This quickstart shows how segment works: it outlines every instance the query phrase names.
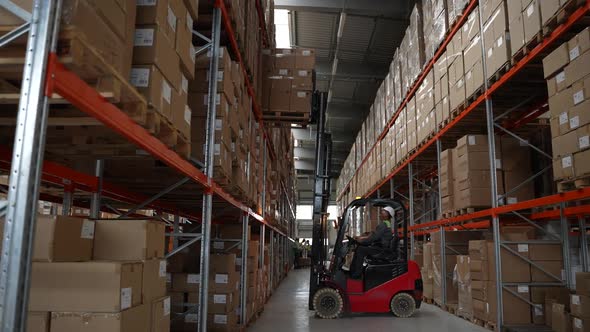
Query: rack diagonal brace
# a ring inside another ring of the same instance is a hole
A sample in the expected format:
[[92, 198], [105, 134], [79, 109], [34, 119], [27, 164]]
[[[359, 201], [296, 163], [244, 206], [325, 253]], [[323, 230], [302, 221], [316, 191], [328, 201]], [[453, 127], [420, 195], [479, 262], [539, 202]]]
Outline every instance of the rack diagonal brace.
[[125, 213], [118, 218], [122, 219], [149, 205], [149, 204], [153, 202], [174, 190], [188, 182], [190, 180], [187, 176], [179, 181], [171, 185], [163, 190], [159, 193], [146, 200], [135, 207], [129, 210]]
[[515, 256], [523, 260], [538, 269], [545, 274], [550, 277], [556, 280], [561, 281], [562, 281], [562, 279], [547, 271], [541, 266], [535, 262], [528, 258], [518, 253], [518, 252], [511, 248], [507, 245], [503, 243], [500, 243], [501, 247], [505, 249]]
[[31, 17], [32, 17], [31, 13], [24, 9], [19, 6], [13, 2], [9, 0], [0, 0], [0, 7], [1, 7], [7, 10], [24, 21], [31, 21]]
[[0, 37], [0, 47], [3, 47], [8, 44], [25, 34], [29, 31], [30, 27], [30, 23], [28, 22], [27, 22], [6, 34]]

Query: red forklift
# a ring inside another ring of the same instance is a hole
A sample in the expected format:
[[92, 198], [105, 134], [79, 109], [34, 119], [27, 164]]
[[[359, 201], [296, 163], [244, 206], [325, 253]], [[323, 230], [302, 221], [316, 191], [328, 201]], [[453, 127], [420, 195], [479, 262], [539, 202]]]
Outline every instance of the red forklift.
[[[332, 174], [330, 165], [332, 148], [330, 133], [326, 133], [324, 123], [327, 95], [315, 92], [313, 96], [312, 109], [312, 118], [316, 125], [316, 158], [313, 205], [310, 285], [308, 306], [321, 318], [330, 319], [336, 318], [345, 313], [382, 313], [391, 312], [398, 317], [409, 317], [420, 307], [422, 300], [423, 285], [419, 267], [416, 262], [408, 260], [407, 229], [407, 212], [404, 205], [396, 201], [384, 199], [358, 199], [349, 204], [343, 212], [343, 217], [337, 226], [337, 236], [330, 259], [328, 261], [328, 216], [327, 209], [330, 199]], [[352, 278], [349, 271], [343, 268], [347, 257], [359, 244], [348, 234], [354, 210], [367, 206], [367, 204], [377, 207], [391, 207], [395, 211], [391, 225], [393, 237], [388, 248], [383, 248], [382, 252], [365, 258], [360, 279]]]

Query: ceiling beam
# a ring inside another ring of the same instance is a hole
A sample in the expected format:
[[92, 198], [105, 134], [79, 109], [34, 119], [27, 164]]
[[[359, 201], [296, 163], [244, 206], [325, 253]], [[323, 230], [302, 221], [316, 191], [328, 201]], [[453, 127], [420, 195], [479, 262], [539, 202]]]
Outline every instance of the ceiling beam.
[[403, 18], [407, 13], [406, 1], [401, 2], [397, 1], [367, 0], [324, 0], [320, 1], [314, 0], [275, 0], [275, 9], [285, 9], [301, 11], [339, 13], [343, 11], [347, 13], [352, 13], [358, 15], [364, 15], [386, 17]]

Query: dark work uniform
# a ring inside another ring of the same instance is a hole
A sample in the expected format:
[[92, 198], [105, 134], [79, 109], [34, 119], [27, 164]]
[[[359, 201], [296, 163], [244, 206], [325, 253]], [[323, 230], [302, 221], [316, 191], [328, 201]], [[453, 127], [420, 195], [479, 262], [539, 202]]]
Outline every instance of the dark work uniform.
[[384, 248], [389, 248], [393, 236], [391, 228], [391, 224], [389, 220], [384, 220], [378, 224], [374, 232], [372, 232], [370, 236], [363, 240], [359, 241], [359, 245], [356, 249], [352, 264], [352, 269], [351, 273], [353, 278], [360, 278], [362, 273], [362, 267], [365, 256], [374, 255], [382, 252]]

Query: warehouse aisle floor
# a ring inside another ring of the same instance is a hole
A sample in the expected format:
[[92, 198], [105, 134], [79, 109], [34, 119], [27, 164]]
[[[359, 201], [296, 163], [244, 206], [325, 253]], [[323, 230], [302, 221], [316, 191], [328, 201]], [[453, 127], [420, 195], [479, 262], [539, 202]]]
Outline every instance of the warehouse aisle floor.
[[388, 331], [405, 332], [403, 331], [422, 332], [436, 331], [441, 332], [461, 332], [474, 331], [489, 332], [489, 331], [430, 305], [424, 304], [414, 317], [407, 319], [396, 318], [389, 314], [358, 315], [332, 320], [324, 320], [315, 318], [312, 312], [307, 309], [309, 276], [309, 269], [291, 271], [288, 276], [281, 284], [266, 305], [263, 313], [258, 319], [247, 331], [252, 332], [296, 332], [315, 331], [329, 332], [334, 331], [341, 332]]

